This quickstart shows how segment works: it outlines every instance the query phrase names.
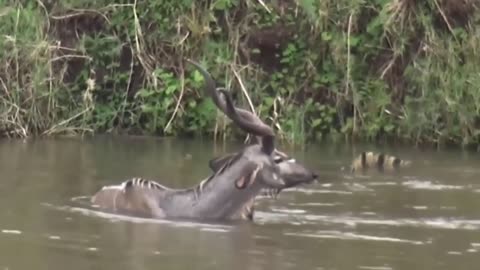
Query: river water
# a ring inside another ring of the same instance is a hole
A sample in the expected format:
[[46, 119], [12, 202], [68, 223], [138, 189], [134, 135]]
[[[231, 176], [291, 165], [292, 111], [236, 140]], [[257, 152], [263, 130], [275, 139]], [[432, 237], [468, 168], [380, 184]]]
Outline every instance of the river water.
[[130, 177], [139, 176], [156, 180], [171, 187], [186, 187], [194, 184], [209, 174], [208, 159], [239, 147], [214, 144], [208, 140], [185, 141], [168, 139], [112, 137], [97, 137], [93, 139], [71, 139], [3, 140], [0, 144], [0, 270], [35, 269], [107, 269], [240, 269], [245, 270], [268, 269], [409, 269], [477, 269], [480, 264], [480, 154], [455, 150], [438, 151], [401, 148], [391, 148], [386, 150], [413, 161], [416, 166], [396, 174], [382, 174], [352, 175], [341, 168], [350, 164], [354, 154], [364, 150], [379, 150], [371, 146], [315, 145], [303, 150], [280, 147], [320, 173], [320, 182], [283, 192], [277, 199], [258, 199], [255, 222], [235, 225], [172, 222], [117, 216], [94, 211], [78, 206], [78, 201], [92, 195], [104, 185], [118, 183]]

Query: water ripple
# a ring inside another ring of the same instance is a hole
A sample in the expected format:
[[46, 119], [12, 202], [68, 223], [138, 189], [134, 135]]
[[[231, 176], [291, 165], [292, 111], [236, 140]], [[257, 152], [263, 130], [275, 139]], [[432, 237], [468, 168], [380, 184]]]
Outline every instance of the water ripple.
[[450, 185], [438, 184], [431, 181], [410, 180], [402, 183], [405, 186], [412, 189], [434, 190], [462, 190], [466, 188], [465, 186], [455, 185]]
[[421, 245], [425, 243], [421, 241], [410, 240], [390, 237], [383, 237], [370, 235], [358, 234], [349, 232], [333, 231], [319, 231], [316, 233], [284, 233], [284, 235], [295, 236], [305, 237], [318, 238], [337, 239], [342, 240], [356, 240], [379, 241], [404, 243]]
[[137, 217], [104, 212], [96, 210], [85, 208], [69, 206], [56, 206], [48, 203], [44, 203], [43, 205], [50, 208], [62, 211], [74, 212], [79, 213], [86, 216], [94, 216], [103, 218], [107, 219], [111, 221], [125, 221], [135, 223], [152, 223], [163, 224], [178, 227], [200, 228], [200, 229], [212, 231], [223, 231], [225, 232], [231, 230], [234, 226], [232, 225], [218, 224], [202, 222], [188, 221], [182, 221], [162, 219], [158, 219]]
[[436, 218], [429, 218], [411, 219], [407, 218], [391, 219], [379, 219], [360, 217], [341, 215], [316, 215], [306, 214], [298, 215], [290, 213], [273, 213], [257, 211], [256, 216], [258, 222], [265, 223], [273, 223], [277, 222], [288, 223], [291, 221], [300, 222], [304, 224], [312, 224], [320, 222], [326, 224], [342, 224], [354, 227], [360, 225], [375, 225], [394, 226], [398, 227], [402, 226], [431, 228], [436, 229], [450, 229], [473, 230], [480, 229], [480, 220], [474, 219], [457, 219], [440, 217]]

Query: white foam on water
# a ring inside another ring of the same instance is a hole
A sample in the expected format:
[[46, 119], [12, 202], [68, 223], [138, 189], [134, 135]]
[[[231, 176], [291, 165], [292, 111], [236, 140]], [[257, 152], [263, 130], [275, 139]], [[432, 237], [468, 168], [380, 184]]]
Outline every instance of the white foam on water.
[[412, 189], [433, 190], [462, 190], [466, 188], [466, 186], [437, 184], [430, 181], [429, 181], [409, 180], [411, 181], [406, 181], [402, 183], [402, 185]]
[[22, 231], [18, 230], [12, 230], [4, 229], [0, 232], [7, 234], [15, 234], [17, 235], [22, 234]]
[[374, 192], [374, 190], [362, 184], [356, 183], [352, 183], [350, 184], [346, 184], [346, 187], [350, 190], [352, 190], [356, 192]]
[[365, 182], [362, 184], [369, 186], [396, 186], [400, 184], [397, 182]]
[[298, 192], [308, 194], [331, 194], [348, 195], [352, 195], [353, 193], [352, 191], [334, 190], [313, 189], [299, 188], [295, 188], [297, 189], [293, 189], [284, 191], [281, 192]]
[[384, 242], [388, 242], [405, 243], [417, 245], [422, 245], [425, 243], [421, 241], [410, 240], [390, 237], [384, 237], [369, 235], [358, 234], [349, 232], [333, 231], [319, 231], [316, 233], [284, 233], [284, 235], [304, 237], [319, 238], [329, 239], [352, 240], [380, 241]]
[[418, 210], [427, 210], [428, 208], [428, 206], [423, 205], [420, 205], [416, 206], [412, 206], [413, 209]]
[[311, 202], [307, 203], [289, 203], [289, 205], [294, 206], [324, 206], [328, 207], [344, 205], [343, 203], [324, 203], [314, 202]]
[[294, 209], [280, 208], [276, 208], [272, 207], [271, 210], [275, 212], [283, 213], [294, 214], [301, 214], [306, 213], [306, 211], [302, 209]]
[[230, 231], [225, 229], [219, 228], [201, 228], [201, 231], [217, 232], [228, 232]]
[[361, 269], [374, 270], [391, 270], [394, 269], [388, 266], [360, 266], [357, 268]]

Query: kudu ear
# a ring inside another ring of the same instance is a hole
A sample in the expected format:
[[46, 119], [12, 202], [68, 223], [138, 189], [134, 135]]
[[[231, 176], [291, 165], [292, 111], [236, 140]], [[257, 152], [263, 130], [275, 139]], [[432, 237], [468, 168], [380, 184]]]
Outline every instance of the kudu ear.
[[218, 157], [213, 159], [209, 161], [209, 166], [213, 172], [217, 172], [219, 170], [235, 156], [238, 154], [236, 153], [232, 153], [234, 154], [228, 154], [225, 156]]
[[248, 185], [250, 181], [249, 182], [248, 176], [244, 176], [242, 177], [241, 177], [235, 181], [235, 184], [236, 188], [241, 189], [245, 189]]
[[[247, 173], [244, 173], [242, 176], [235, 180], [235, 187], [239, 189], [244, 189], [253, 184], [256, 178], [258, 173], [261, 169], [261, 167], [259, 166], [255, 166]], [[254, 166], [253, 164], [251, 165]]]

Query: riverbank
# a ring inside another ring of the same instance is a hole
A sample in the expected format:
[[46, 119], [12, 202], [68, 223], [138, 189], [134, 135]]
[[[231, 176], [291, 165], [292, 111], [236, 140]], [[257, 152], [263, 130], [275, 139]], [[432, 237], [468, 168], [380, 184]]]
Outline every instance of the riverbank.
[[215, 76], [220, 84], [231, 88], [238, 103], [247, 109], [251, 102], [256, 112], [269, 123], [275, 126], [280, 137], [291, 142], [319, 141], [324, 139], [364, 141], [399, 141], [413, 143], [476, 145], [480, 140], [480, 30], [478, 6], [472, 1], [435, 0], [418, 3], [410, 1], [370, 1], [358, 5], [349, 1], [331, 2], [299, 1], [299, 6], [293, 1], [270, 2], [221, 0], [213, 3], [186, 0], [166, 4], [161, 1], [136, 2], [128, 1], [123, 4], [112, 4], [108, 1], [37, 1], [26, 5], [18, 4], [0, 8], [0, 76], [0, 131], [3, 136], [27, 136], [66, 134], [114, 133], [165, 136], [229, 136], [238, 130], [230, 128], [203, 91], [202, 77], [182, 60], [186, 57], [199, 61]]

